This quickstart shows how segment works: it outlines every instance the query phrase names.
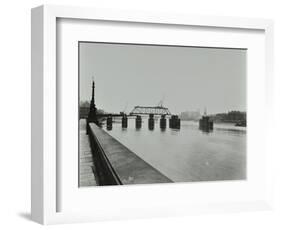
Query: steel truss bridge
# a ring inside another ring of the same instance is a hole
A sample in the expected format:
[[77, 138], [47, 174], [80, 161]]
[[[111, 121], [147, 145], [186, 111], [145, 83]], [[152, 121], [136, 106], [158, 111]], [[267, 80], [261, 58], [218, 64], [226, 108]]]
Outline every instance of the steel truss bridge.
[[169, 109], [162, 106], [150, 106], [152, 107], [146, 106], [135, 106], [133, 110], [130, 113], [130, 115], [147, 115], [151, 114], [156, 115], [171, 115]]

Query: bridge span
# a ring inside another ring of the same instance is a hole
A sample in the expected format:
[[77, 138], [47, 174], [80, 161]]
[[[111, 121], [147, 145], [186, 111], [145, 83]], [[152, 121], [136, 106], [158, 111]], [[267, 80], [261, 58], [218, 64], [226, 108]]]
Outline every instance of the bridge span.
[[171, 115], [171, 113], [168, 108], [161, 106], [135, 106], [133, 110], [131, 111], [129, 115], [149, 115], [151, 114], [156, 115]]

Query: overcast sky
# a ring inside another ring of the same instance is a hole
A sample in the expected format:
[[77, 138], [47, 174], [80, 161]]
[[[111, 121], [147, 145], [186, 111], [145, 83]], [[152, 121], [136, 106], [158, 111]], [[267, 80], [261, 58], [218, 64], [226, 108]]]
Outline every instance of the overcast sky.
[[135, 105], [150, 106], [156, 106], [164, 97], [164, 106], [169, 108], [172, 113], [179, 113], [183, 111], [200, 109], [201, 114], [206, 106], [208, 113], [226, 112], [232, 110], [237, 110], [246, 111], [246, 57], [247, 51], [238, 49], [225, 49], [190, 47], [160, 46], [113, 44], [91, 43], [80, 43], [80, 101], [91, 100], [91, 84], [93, 77], [96, 84], [96, 92], [95, 96], [97, 108], [102, 109], [108, 112], [114, 112], [118, 113], [127, 107], [125, 112], [129, 113]]

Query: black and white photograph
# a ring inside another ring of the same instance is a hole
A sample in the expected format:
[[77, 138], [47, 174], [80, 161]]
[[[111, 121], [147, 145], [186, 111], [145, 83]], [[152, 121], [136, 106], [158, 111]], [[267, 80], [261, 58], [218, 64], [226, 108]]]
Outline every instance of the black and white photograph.
[[79, 139], [78, 160], [79, 187], [113, 185], [122, 185], [168, 183], [182, 183], [239, 180], [247, 180], [247, 49], [225, 47], [200, 47], [168, 45], [107, 43], [80, 41], [78, 45], [78, 60], [79, 116]]

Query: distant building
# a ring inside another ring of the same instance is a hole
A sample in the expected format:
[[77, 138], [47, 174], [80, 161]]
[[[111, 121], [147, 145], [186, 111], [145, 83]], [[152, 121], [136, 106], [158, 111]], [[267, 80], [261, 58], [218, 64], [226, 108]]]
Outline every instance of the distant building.
[[180, 119], [183, 120], [189, 120], [198, 121], [201, 117], [199, 110], [195, 111], [187, 111], [180, 113]]

